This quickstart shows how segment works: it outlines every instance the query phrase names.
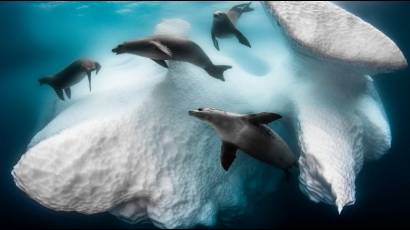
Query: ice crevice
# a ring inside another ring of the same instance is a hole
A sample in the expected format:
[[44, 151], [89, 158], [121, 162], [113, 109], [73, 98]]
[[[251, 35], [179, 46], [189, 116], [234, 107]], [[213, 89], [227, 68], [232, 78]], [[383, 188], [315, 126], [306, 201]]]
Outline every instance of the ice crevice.
[[[170, 62], [168, 71], [148, 60], [128, 55], [107, 58], [90, 95], [85, 84], [76, 86], [72, 101], [66, 104], [59, 102], [53, 119], [34, 136], [27, 150], [11, 171], [16, 185], [30, 197], [44, 206], [59, 211], [74, 211], [87, 214], [108, 212], [128, 222], [137, 223], [147, 220], [162, 228], [186, 228], [198, 225], [214, 226], [218, 220], [228, 220], [243, 213], [255, 200], [274, 195], [274, 191], [282, 182], [281, 172], [240, 152], [230, 170], [226, 173], [219, 165], [220, 141], [208, 126], [189, 117], [187, 111], [193, 108], [208, 106], [241, 113], [271, 111], [283, 114], [286, 130], [281, 132], [285, 138], [287, 132], [296, 132], [300, 171], [299, 180], [300, 190], [313, 201], [335, 205], [339, 211], [355, 202], [355, 178], [366, 160], [378, 159], [390, 149], [391, 139], [390, 128], [382, 105], [371, 76], [383, 72], [387, 72], [407, 67], [406, 59], [394, 42], [374, 27], [330, 2], [263, 2], [248, 20], [272, 20], [269, 29], [276, 41], [265, 39], [245, 52], [251, 52], [258, 65], [263, 67], [261, 71], [237, 64], [244, 61], [214, 50], [210, 42], [203, 42], [200, 38], [209, 34], [190, 34], [191, 23], [181, 19], [165, 19], [153, 30], [158, 34], [169, 34], [197, 39], [214, 63], [235, 66], [226, 72], [226, 83], [210, 77], [201, 69], [187, 63]], [[271, 55], [272, 46], [278, 55]]]

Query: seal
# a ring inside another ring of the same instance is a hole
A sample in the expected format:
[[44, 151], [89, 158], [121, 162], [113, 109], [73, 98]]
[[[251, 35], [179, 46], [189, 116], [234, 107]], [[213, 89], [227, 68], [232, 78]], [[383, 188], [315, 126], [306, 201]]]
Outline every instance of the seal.
[[195, 65], [205, 70], [210, 76], [223, 81], [225, 80], [223, 74], [225, 70], [232, 68], [230, 65], [214, 65], [210, 59], [201, 48], [201, 47], [191, 40], [165, 35], [156, 35], [154, 36], [134, 41], [124, 42], [111, 51], [117, 54], [129, 53], [149, 58], [165, 68], [169, 68], [165, 60], [171, 60], [187, 62]]
[[71, 96], [71, 91], [70, 87], [76, 84], [82, 80], [86, 76], [88, 76], [89, 88], [91, 93], [91, 72], [95, 70], [97, 75], [100, 69], [101, 69], [101, 65], [99, 63], [89, 59], [80, 59], [75, 61], [69, 65], [64, 69], [56, 74], [52, 76], [47, 76], [39, 79], [40, 86], [46, 84], [51, 86], [54, 90], [59, 98], [64, 101], [64, 97], [63, 90], [67, 96], [70, 100]]
[[281, 137], [264, 124], [277, 120], [281, 118], [279, 114], [263, 112], [261, 113], [245, 115], [232, 113], [227, 112], [212, 108], [200, 108], [196, 110], [190, 110], [189, 114], [210, 124], [216, 131], [222, 141], [221, 154], [221, 163], [223, 168], [227, 171], [233, 162], [236, 156], [236, 151], [239, 149], [253, 157], [264, 162], [284, 170], [287, 176], [289, 171], [293, 166], [297, 167], [297, 163], [296, 158], [286, 143]]
[[240, 4], [232, 7], [228, 12], [216, 11], [213, 14], [213, 22], [211, 32], [211, 36], [215, 47], [219, 52], [219, 46], [218, 42], [216, 38], [224, 38], [234, 36], [236, 36], [240, 43], [246, 46], [251, 47], [250, 43], [246, 37], [236, 28], [237, 21], [242, 14], [242, 13], [247, 12], [253, 11], [253, 8], [250, 7], [251, 2], [250, 3]]

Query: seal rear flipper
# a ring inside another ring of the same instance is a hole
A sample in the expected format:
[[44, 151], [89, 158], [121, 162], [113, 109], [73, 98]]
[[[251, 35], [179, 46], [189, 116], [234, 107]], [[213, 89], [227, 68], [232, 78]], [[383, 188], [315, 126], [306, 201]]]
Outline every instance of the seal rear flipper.
[[246, 46], [251, 48], [250, 42], [248, 40], [239, 30], [235, 29], [234, 33], [240, 43]]
[[168, 66], [166, 62], [164, 61], [166, 60], [160, 60], [150, 59], [152, 60], [158, 64], [166, 68], [168, 68]]
[[232, 68], [232, 66], [226, 65], [212, 65], [206, 68], [205, 69], [209, 75], [222, 81], [225, 81], [223, 74], [225, 70]]
[[220, 156], [221, 160], [221, 164], [225, 171], [228, 171], [236, 156], [237, 147], [234, 145], [226, 142], [222, 142], [221, 150], [221, 154]]
[[244, 118], [245, 119], [254, 124], [266, 124], [279, 119], [283, 117], [282, 116], [278, 114], [274, 113], [263, 112], [261, 113], [245, 115]]
[[91, 72], [89, 71], [88, 70], [87, 75], [89, 83], [89, 89], [91, 93]]
[[242, 12], [249, 12], [254, 10], [254, 9], [250, 7], [250, 6], [252, 2], [248, 2], [250, 3], [245, 4], [243, 10], [242, 8]]
[[69, 88], [65, 88], [64, 90], [66, 95], [70, 100], [71, 98], [71, 89]]
[[53, 88], [59, 98], [64, 101], [65, 100], [64, 97], [63, 90], [59, 88], [53, 86]]
[[219, 45], [214, 32], [212, 30], [211, 34], [211, 38], [212, 36], [213, 43], [215, 47], [218, 51], [220, 50], [219, 47]]

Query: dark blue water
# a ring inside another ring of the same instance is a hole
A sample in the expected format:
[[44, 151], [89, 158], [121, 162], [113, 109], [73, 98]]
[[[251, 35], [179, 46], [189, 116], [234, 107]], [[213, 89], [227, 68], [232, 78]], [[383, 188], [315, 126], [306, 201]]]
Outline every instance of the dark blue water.
[[[97, 37], [108, 42], [145, 34], [157, 23], [160, 19], [133, 21], [135, 29], [124, 25], [133, 18], [128, 15], [114, 14], [112, 8], [118, 6], [107, 4], [96, 5], [76, 17], [58, 7], [47, 9], [40, 9], [32, 3], [9, 3], [0, 4], [0, 131], [0, 176], [1, 180], [0, 201], [0, 226], [17, 227], [68, 228], [122, 228], [153, 227], [149, 225], [129, 225], [108, 214], [101, 214], [88, 216], [76, 213], [65, 213], [52, 211], [41, 206], [29, 198], [16, 187], [10, 174], [13, 166], [18, 160], [32, 137], [40, 127], [44, 101], [49, 92], [42, 90], [36, 90], [38, 77], [59, 68], [60, 63], [66, 63], [76, 58], [87, 54], [96, 49], [94, 42]], [[280, 189], [278, 196], [261, 202], [250, 215], [237, 220], [237, 227], [260, 227], [313, 226], [322, 225], [343, 226], [347, 224], [386, 225], [405, 223], [410, 215], [410, 121], [410, 69], [375, 77], [375, 81], [389, 119], [393, 137], [392, 148], [382, 159], [365, 164], [356, 182], [356, 204], [345, 208], [342, 215], [337, 215], [336, 209], [327, 205], [314, 203], [302, 194], [290, 197], [283, 194], [291, 190], [298, 190], [296, 181], [292, 181]], [[410, 3], [400, 2], [341, 2], [342, 6], [374, 25], [395, 41], [406, 57], [410, 58]], [[142, 17], [149, 18], [160, 13], [155, 6], [147, 6], [137, 12]], [[283, 212], [273, 212], [270, 207], [282, 207]], [[109, 35], [119, 33], [114, 39]], [[198, 8], [206, 5], [198, 3]]]

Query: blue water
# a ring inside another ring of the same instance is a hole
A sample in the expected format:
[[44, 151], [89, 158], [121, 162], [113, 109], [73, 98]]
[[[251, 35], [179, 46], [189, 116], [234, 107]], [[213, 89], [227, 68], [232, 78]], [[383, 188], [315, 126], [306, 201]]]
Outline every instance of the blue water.
[[[208, 29], [210, 25], [210, 18], [199, 18], [195, 10], [210, 13], [219, 7], [227, 7], [230, 3], [200, 2], [176, 3], [97, 3], [90, 2], [84, 3], [20, 3], [8, 2], [0, 4], [0, 109], [0, 165], [1, 188], [0, 193], [0, 226], [17, 226], [59, 228], [122, 228], [153, 227], [149, 224], [135, 226], [127, 224], [108, 214], [87, 215], [57, 212], [44, 208], [29, 198], [15, 186], [10, 173], [13, 166], [18, 160], [32, 137], [41, 127], [47, 98], [52, 94], [47, 90], [39, 88], [37, 80], [42, 75], [53, 72], [64, 64], [82, 56], [95, 57], [110, 55], [110, 49], [120, 42], [152, 33], [154, 26], [164, 18], [177, 16], [186, 20], [198, 23], [192, 30]], [[327, 205], [313, 203], [305, 196], [297, 192], [298, 196], [290, 197], [279, 194], [292, 190], [298, 190], [296, 181], [292, 181], [280, 190], [278, 196], [262, 201], [252, 213], [237, 220], [236, 227], [267, 227], [297, 225], [318, 225], [359, 223], [364, 224], [384, 224], [404, 222], [410, 214], [410, 146], [409, 142], [410, 116], [410, 69], [378, 76], [375, 81], [389, 119], [393, 137], [392, 148], [381, 160], [367, 163], [359, 175], [356, 184], [357, 192], [355, 205], [346, 208], [340, 216], [336, 214], [336, 209]], [[410, 3], [400, 2], [339, 2], [340, 5], [374, 25], [395, 41], [406, 57], [410, 58]], [[282, 207], [282, 212], [273, 212], [271, 207]]]

